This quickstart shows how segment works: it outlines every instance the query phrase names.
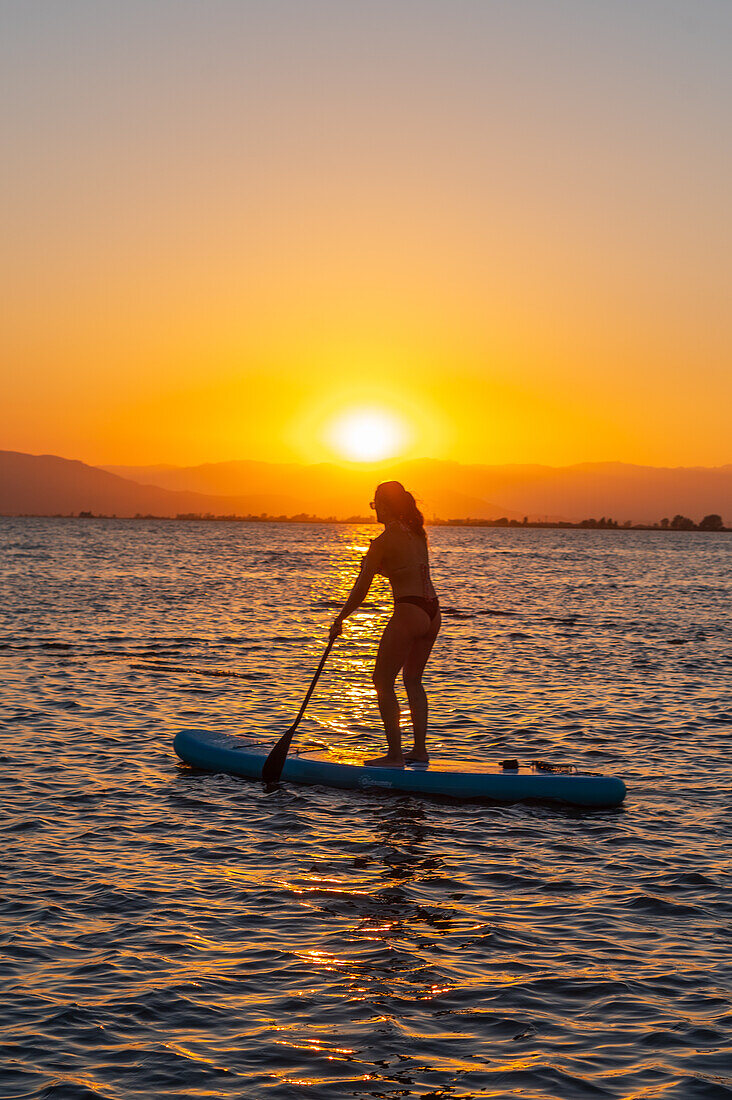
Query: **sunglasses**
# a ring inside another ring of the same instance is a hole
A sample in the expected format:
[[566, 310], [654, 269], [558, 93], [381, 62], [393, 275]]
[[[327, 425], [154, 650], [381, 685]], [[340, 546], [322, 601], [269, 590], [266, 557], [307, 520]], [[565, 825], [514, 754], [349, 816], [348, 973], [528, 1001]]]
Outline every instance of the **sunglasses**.
[[375, 510], [376, 509], [376, 505], [375, 501], [371, 501], [369, 506], [371, 510]]

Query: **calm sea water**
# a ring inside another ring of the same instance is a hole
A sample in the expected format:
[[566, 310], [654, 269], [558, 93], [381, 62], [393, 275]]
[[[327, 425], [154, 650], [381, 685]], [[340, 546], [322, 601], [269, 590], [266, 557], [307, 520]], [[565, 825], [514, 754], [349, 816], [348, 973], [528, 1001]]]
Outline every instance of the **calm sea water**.
[[[191, 724], [277, 737], [293, 719], [370, 533], [367, 527], [0, 519], [2, 721], [2, 996], [0, 1000], [0, 1096], [126, 1100], [145, 1097], [393, 1098], [719, 1098], [732, 1096], [731, 881], [732, 628], [730, 622], [732, 535], [441, 528], [431, 533], [434, 575], [446, 612], [428, 676], [433, 746], [466, 759], [548, 756], [624, 776], [630, 796], [621, 810], [588, 812], [537, 805], [462, 804], [396, 795], [263, 785], [187, 769], [171, 753], [175, 730]], [[302, 740], [382, 748], [369, 667], [390, 606], [385, 584], [381, 581], [334, 651], [302, 727]]]

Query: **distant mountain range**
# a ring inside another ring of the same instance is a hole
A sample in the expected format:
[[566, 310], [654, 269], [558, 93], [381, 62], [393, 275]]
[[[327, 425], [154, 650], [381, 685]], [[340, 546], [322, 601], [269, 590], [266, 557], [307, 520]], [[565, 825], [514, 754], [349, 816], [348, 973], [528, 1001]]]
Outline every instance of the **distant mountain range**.
[[122, 516], [146, 515], [171, 516], [193, 513], [224, 515], [292, 515], [304, 513], [341, 518], [367, 514], [377, 481], [396, 478], [416, 493], [427, 518], [495, 519], [499, 517], [578, 521], [587, 518], [611, 517], [621, 522], [647, 523], [681, 513], [698, 522], [705, 514], [718, 513], [732, 526], [732, 465], [711, 468], [697, 467], [662, 468], [615, 463], [586, 463], [563, 467], [532, 465], [477, 466], [432, 460], [405, 461], [386, 468], [341, 467], [334, 464], [302, 465], [242, 461], [206, 464], [192, 467], [158, 466], [94, 466], [54, 456], [37, 456], [0, 450], [0, 515], [48, 515], [86, 512]]
[[51, 515], [75, 513], [82, 511], [124, 517], [149, 514], [166, 517], [191, 513], [238, 514], [260, 513], [266, 510], [264, 497], [256, 493], [229, 497], [182, 490], [177, 491], [138, 482], [81, 462], [48, 455], [34, 456], [18, 452], [0, 451], [0, 515]]

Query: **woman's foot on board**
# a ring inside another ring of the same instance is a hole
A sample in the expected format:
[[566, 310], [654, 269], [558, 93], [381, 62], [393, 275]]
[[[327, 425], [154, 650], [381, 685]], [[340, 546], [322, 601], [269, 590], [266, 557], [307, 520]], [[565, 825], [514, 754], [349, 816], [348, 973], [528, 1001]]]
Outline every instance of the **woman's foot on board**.
[[373, 767], [400, 768], [404, 768], [404, 758], [401, 754], [397, 757], [387, 755], [382, 757], [369, 759], [364, 762], [365, 766]]
[[429, 756], [424, 752], [422, 753], [414, 751], [406, 752], [403, 757], [405, 765], [420, 765], [426, 767], [429, 765]]

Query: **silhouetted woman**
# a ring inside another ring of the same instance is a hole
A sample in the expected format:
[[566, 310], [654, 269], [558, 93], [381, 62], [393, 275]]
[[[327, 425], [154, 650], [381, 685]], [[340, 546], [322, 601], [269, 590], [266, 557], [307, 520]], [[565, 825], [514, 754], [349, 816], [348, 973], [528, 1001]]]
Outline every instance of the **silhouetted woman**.
[[[390, 582], [394, 598], [394, 610], [380, 641], [373, 677], [387, 740], [387, 755], [365, 762], [373, 766], [401, 767], [406, 763], [428, 763], [426, 744], [428, 707], [422, 676], [441, 624], [439, 603], [430, 576], [427, 541], [423, 518], [412, 495], [399, 482], [393, 481], [378, 485], [371, 507], [385, 529], [371, 544], [362, 564], [360, 573], [342, 610], [332, 625], [331, 636], [336, 637], [342, 633], [342, 623], [365, 601], [375, 574], [386, 576]], [[402, 754], [399, 707], [395, 691], [395, 679], [401, 669], [408, 698], [414, 733], [414, 745], [411, 752]]]

